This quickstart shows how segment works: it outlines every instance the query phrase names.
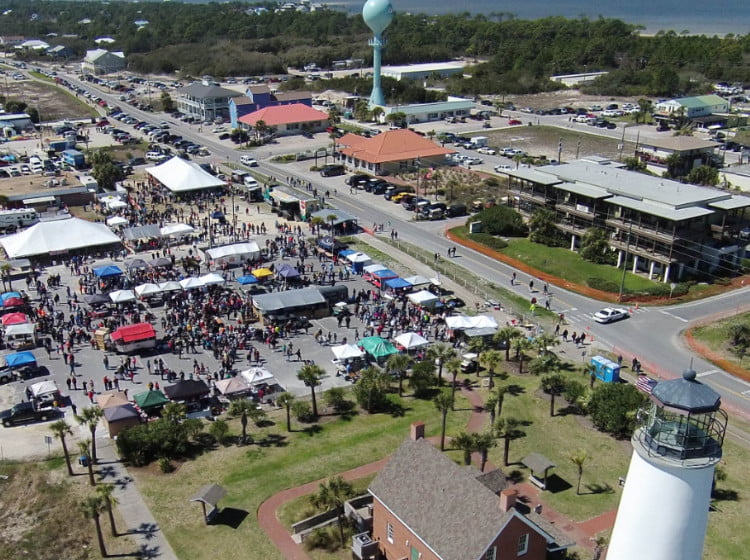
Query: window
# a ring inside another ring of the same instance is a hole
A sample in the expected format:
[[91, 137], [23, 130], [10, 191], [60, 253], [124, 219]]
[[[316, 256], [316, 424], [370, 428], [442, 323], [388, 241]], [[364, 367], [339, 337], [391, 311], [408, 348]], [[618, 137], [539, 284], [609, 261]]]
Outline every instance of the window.
[[527, 553], [528, 549], [529, 539], [529, 534], [524, 534], [519, 538], [518, 543], [517, 556], [521, 556]]
[[496, 547], [492, 545], [487, 551], [484, 557], [484, 560], [496, 560]]
[[386, 536], [389, 543], [393, 544], [394, 540], [394, 537], [393, 532], [394, 534], [393, 526], [391, 523], [387, 523], [386, 530]]

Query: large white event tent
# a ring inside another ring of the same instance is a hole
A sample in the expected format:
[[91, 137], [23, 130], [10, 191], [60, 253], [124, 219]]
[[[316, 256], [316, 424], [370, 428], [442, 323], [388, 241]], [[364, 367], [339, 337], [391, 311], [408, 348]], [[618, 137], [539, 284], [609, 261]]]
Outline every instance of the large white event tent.
[[208, 261], [214, 266], [221, 266], [226, 263], [228, 265], [244, 263], [248, 260], [255, 261], [260, 258], [261, 253], [259, 245], [253, 241], [211, 248], [204, 251]]
[[167, 224], [163, 227], [159, 229], [162, 236], [166, 237], [171, 236], [183, 236], [194, 232], [196, 230], [194, 228], [186, 224], [180, 223], [173, 224]]
[[146, 172], [173, 193], [178, 193], [198, 190], [215, 188], [225, 186], [225, 182], [207, 172], [197, 163], [185, 160], [176, 156], [157, 166], [146, 168]]
[[494, 328], [498, 327], [497, 321], [492, 317], [488, 315], [470, 316], [458, 315], [456, 316], [450, 316], [445, 318], [446, 326], [450, 329], [454, 330], [459, 329]]
[[109, 229], [106, 224], [89, 222], [79, 218], [70, 218], [66, 219], [40, 222], [21, 232], [1, 238], [0, 243], [10, 259], [35, 256], [62, 254], [85, 248], [106, 245], [121, 244], [120, 238]]
[[355, 358], [362, 358], [366, 352], [363, 351], [357, 346], [353, 344], [342, 344], [344, 345], [335, 346], [331, 348], [336, 360], [343, 360]]

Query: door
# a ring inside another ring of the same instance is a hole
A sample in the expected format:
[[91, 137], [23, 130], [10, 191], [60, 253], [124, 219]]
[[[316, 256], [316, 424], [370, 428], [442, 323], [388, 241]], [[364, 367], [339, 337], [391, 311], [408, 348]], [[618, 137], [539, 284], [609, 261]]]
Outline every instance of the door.
[[419, 560], [420, 555], [418, 551], [415, 547], [411, 546], [410, 560]]

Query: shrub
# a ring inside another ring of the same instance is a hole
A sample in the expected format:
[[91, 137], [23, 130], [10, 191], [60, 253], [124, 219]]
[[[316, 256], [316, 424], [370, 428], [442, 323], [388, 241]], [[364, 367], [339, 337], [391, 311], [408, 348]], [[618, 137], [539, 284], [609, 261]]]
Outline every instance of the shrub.
[[496, 205], [489, 208], [486, 208], [471, 218], [471, 221], [480, 221], [482, 224], [483, 233], [491, 235], [516, 236], [525, 236], [527, 232], [521, 215], [510, 207], [502, 205]]
[[608, 383], [600, 385], [594, 390], [589, 403], [589, 409], [593, 423], [599, 430], [610, 433], [618, 437], [629, 437], [635, 428], [636, 412], [645, 399], [645, 395], [636, 389], [634, 385], [623, 383]]
[[343, 388], [339, 387], [334, 387], [326, 391], [324, 395], [326, 405], [337, 412], [346, 411], [352, 409], [352, 403], [346, 399], [346, 394]]
[[612, 293], [619, 293], [619, 286], [616, 282], [609, 280], [596, 277], [586, 279], [586, 283], [588, 287], [599, 290]]
[[159, 458], [164, 457], [171, 459], [182, 457], [186, 454], [188, 447], [188, 434], [184, 424], [171, 422], [164, 417], [153, 422], [134, 426], [120, 432], [117, 439], [117, 448], [124, 460], [136, 466], [144, 466]]
[[303, 541], [304, 545], [307, 550], [320, 549], [326, 550], [328, 552], [334, 552], [339, 549], [339, 539], [333, 527], [329, 526], [330, 527], [320, 527], [313, 530]]
[[162, 457], [158, 459], [158, 466], [161, 472], [166, 474], [172, 472], [173, 472], [174, 468], [170, 460], [166, 457]]
[[311, 406], [308, 402], [302, 401], [295, 401], [292, 405], [291, 409], [292, 413], [297, 420], [301, 422], [313, 422], [315, 419], [314, 415], [313, 415]]
[[467, 237], [471, 240], [486, 246], [492, 249], [499, 250], [505, 249], [509, 244], [501, 238], [497, 237], [484, 233], [479, 233], [477, 234], [469, 234]]
[[227, 442], [229, 435], [229, 427], [226, 421], [219, 419], [214, 421], [209, 429], [209, 433], [216, 439], [216, 441], [223, 445]]

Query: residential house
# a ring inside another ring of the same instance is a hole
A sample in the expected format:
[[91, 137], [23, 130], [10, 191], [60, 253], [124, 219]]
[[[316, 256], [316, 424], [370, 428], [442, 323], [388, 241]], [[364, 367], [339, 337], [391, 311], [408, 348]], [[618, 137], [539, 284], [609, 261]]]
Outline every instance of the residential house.
[[673, 155], [679, 158], [674, 167], [674, 171], [679, 175], [686, 174], [692, 169], [704, 165], [715, 166], [717, 158], [715, 151], [717, 143], [691, 136], [666, 136], [643, 140], [638, 143], [634, 155], [649, 166], [656, 166], [652, 171], [660, 174], [665, 170]]
[[472, 467], [460, 466], [423, 438], [424, 423], [414, 423], [412, 427], [412, 438], [404, 442], [392, 456], [370, 485], [369, 490], [373, 497], [372, 524], [372, 540], [377, 543], [380, 554], [387, 560], [417, 559], [428, 560], [544, 560], [551, 559], [575, 543], [539, 515], [516, 501], [516, 491], [509, 488], [506, 477], [499, 471], [482, 473]]
[[740, 238], [742, 230], [750, 225], [750, 198], [715, 188], [698, 186], [626, 170], [619, 164], [599, 158], [593, 160], [579, 160], [560, 165], [550, 165], [532, 169], [524, 167], [507, 171], [509, 192], [508, 203], [528, 218], [540, 207], [555, 212], [556, 227], [569, 241], [571, 250], [578, 249], [583, 234], [595, 227], [607, 231], [610, 245], [617, 253], [617, 266], [629, 266], [633, 272], [647, 272], [649, 279], [658, 276], [665, 282], [683, 279], [687, 273], [728, 276], [736, 273], [745, 254], [744, 244]]
[[730, 109], [729, 101], [715, 94], [689, 97], [674, 99], [657, 103], [654, 108], [654, 119], [658, 122], [674, 122], [678, 120], [684, 120], [700, 127], [706, 127], [718, 124], [725, 123], [727, 119], [726, 114]]
[[345, 135], [336, 141], [337, 145], [342, 147], [337, 154], [338, 158], [351, 167], [377, 174], [385, 174], [419, 168], [427, 168], [445, 165], [445, 156], [455, 153], [455, 150], [442, 147], [431, 140], [407, 129], [388, 130], [370, 138], [350, 133]]
[[127, 63], [123, 52], [111, 52], [105, 49], [95, 49], [87, 51], [81, 66], [83, 75], [88, 74], [101, 75], [119, 72], [125, 68]]
[[75, 56], [75, 50], [70, 47], [63, 45], [58, 45], [47, 49], [47, 55], [59, 58], [64, 58], [66, 59]]
[[328, 114], [300, 103], [294, 103], [287, 105], [279, 105], [269, 106], [240, 117], [239, 121], [240, 126], [250, 129], [255, 129], [257, 124], [262, 121], [268, 129], [279, 135], [291, 135], [306, 132], [312, 133], [324, 131], [329, 125]]
[[176, 90], [176, 106], [181, 113], [192, 116], [202, 122], [213, 121], [218, 118], [229, 120], [229, 103], [231, 99], [241, 96], [240, 92], [220, 87], [209, 80], [205, 79], [200, 82], [194, 82]]

